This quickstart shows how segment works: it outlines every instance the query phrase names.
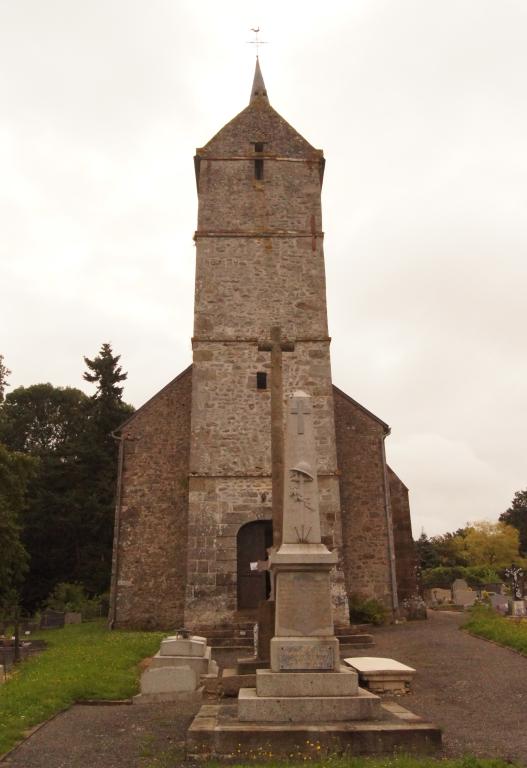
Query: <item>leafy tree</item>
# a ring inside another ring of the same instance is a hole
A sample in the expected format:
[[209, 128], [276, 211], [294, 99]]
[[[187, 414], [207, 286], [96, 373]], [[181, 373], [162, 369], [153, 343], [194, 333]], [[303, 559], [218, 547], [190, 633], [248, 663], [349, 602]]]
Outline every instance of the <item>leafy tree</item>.
[[523, 555], [527, 557], [527, 489], [521, 491], [517, 491], [514, 495], [511, 505], [505, 512], [500, 515], [499, 520], [504, 523], [512, 526], [519, 531], [520, 550]]
[[464, 540], [466, 533], [466, 529], [459, 529], [454, 533], [446, 533], [432, 538], [432, 541], [440, 566], [449, 567], [463, 566], [468, 564], [467, 558], [464, 548]]
[[0, 411], [0, 438], [10, 450], [19, 451], [38, 458], [38, 469], [28, 484], [28, 503], [21, 519], [23, 526], [23, 542], [31, 557], [30, 570], [23, 591], [24, 604], [31, 609], [35, 608], [48, 594], [56, 582], [84, 576], [89, 567], [83, 552], [86, 542], [90, 540], [88, 519], [84, 513], [86, 507], [84, 499], [87, 489], [80, 480], [84, 474], [81, 457], [89, 414], [90, 400], [81, 390], [57, 388], [49, 384], [38, 384], [26, 388], [20, 387], [7, 395]]
[[473, 566], [479, 565], [497, 567], [509, 564], [519, 557], [519, 535], [517, 529], [502, 522], [493, 523], [485, 521], [480, 521], [467, 526], [466, 533], [463, 540], [463, 548], [468, 565]]
[[53, 455], [62, 461], [66, 461], [71, 451], [72, 440], [76, 440], [83, 433], [89, 414], [89, 398], [80, 390], [73, 388], [58, 388], [48, 383], [33, 385], [29, 387], [19, 387], [7, 395], [0, 413], [0, 438], [10, 449], [40, 456]]
[[118, 384], [127, 377], [118, 364], [119, 357], [113, 355], [110, 345], [103, 345], [99, 356], [92, 360], [86, 359], [89, 370], [84, 378], [97, 384], [97, 391], [91, 398], [78, 389], [54, 387], [50, 384], [39, 384], [28, 387], [20, 387], [8, 394], [0, 407], [0, 440], [12, 451], [19, 451], [38, 458], [38, 470], [29, 482], [27, 507], [22, 515], [23, 532], [22, 539], [31, 559], [30, 570], [23, 589], [23, 598], [26, 608], [32, 609], [40, 605], [59, 582], [81, 583], [89, 595], [100, 594], [108, 588], [110, 580], [115, 490], [117, 469], [117, 444], [110, 434], [134, 409], [122, 402], [122, 387]]
[[444, 567], [448, 568], [452, 567], [463, 566], [467, 564], [466, 555], [464, 551], [463, 542], [465, 531], [464, 529], [459, 529], [454, 533], [448, 533], [428, 538], [424, 532], [420, 536], [416, 543], [417, 554], [420, 561], [420, 566], [423, 571], [432, 568]]
[[4, 363], [4, 356], [0, 354], [0, 405], [4, 399], [4, 395], [6, 386], [9, 386], [7, 382], [7, 378], [11, 373]]
[[0, 609], [0, 614], [3, 618], [12, 620], [17, 618], [20, 599], [20, 592], [28, 567], [28, 554], [21, 540], [20, 517], [25, 506], [28, 481], [35, 470], [36, 461], [25, 455], [8, 451], [4, 446], [0, 444]]

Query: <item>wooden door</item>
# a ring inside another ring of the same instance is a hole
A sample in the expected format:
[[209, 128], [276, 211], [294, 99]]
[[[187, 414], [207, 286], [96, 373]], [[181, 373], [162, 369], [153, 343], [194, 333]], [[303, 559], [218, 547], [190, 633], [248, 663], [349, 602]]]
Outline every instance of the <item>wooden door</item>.
[[237, 538], [237, 582], [238, 610], [256, 609], [261, 601], [265, 600], [269, 594], [269, 577], [266, 571], [251, 570], [250, 566], [251, 562], [263, 561], [267, 559], [267, 548], [272, 545], [272, 521], [256, 521], [247, 524], [240, 528]]

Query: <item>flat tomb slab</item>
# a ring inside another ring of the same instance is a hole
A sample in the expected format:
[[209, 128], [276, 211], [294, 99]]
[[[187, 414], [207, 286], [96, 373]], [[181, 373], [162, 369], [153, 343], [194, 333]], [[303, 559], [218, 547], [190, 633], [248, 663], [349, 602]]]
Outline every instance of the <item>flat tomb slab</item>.
[[321, 697], [307, 696], [258, 696], [255, 688], [241, 688], [238, 697], [238, 719], [243, 722], [252, 721], [282, 723], [325, 723], [354, 720], [371, 720], [380, 716], [380, 700], [378, 696], [359, 687], [357, 694], [353, 696], [325, 696]]
[[292, 754], [296, 757], [318, 757], [328, 754], [358, 756], [400, 753], [417, 754], [434, 754], [441, 748], [441, 730], [436, 726], [423, 720], [398, 704], [391, 702], [382, 703], [379, 720], [330, 723], [276, 723], [240, 722], [237, 718], [236, 703], [203, 704], [187, 732], [187, 757], [195, 760], [222, 759], [234, 757], [238, 760], [244, 758], [288, 757]]
[[298, 697], [327, 696], [356, 696], [358, 692], [358, 676], [356, 672], [348, 667], [342, 666], [339, 672], [330, 671], [326, 672], [274, 672], [269, 669], [261, 669], [256, 671], [256, 687], [257, 695], [261, 697], [275, 696]]
[[408, 692], [416, 670], [393, 659], [373, 657], [348, 657], [343, 660], [352, 668], [358, 672], [361, 683], [371, 691], [377, 693], [394, 693], [403, 694]]
[[393, 659], [380, 657], [349, 657], [344, 660], [347, 664], [355, 669], [360, 673], [393, 672], [407, 673], [411, 676], [415, 674], [416, 670], [404, 664]]

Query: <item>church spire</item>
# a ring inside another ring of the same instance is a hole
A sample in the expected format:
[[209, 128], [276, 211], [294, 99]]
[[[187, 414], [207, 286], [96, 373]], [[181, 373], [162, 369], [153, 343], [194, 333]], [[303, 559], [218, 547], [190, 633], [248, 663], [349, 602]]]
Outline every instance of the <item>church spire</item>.
[[250, 103], [253, 103], [257, 98], [265, 100], [265, 102], [269, 103], [268, 100], [267, 93], [259, 63], [259, 59], [257, 55], [256, 62], [254, 78], [251, 92]]

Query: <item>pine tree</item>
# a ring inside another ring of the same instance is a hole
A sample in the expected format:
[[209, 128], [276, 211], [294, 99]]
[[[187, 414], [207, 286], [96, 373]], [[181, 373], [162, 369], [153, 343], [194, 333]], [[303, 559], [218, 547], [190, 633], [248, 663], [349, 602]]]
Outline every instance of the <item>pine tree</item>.
[[85, 380], [93, 383], [97, 383], [97, 392], [94, 398], [99, 399], [112, 400], [119, 403], [122, 399], [123, 387], [117, 386], [119, 382], [126, 380], [127, 375], [118, 364], [121, 355], [113, 355], [110, 343], [103, 343], [98, 356], [91, 360], [87, 357], [84, 357], [84, 361], [92, 373], [86, 371], [83, 376]]

